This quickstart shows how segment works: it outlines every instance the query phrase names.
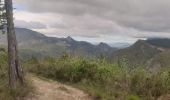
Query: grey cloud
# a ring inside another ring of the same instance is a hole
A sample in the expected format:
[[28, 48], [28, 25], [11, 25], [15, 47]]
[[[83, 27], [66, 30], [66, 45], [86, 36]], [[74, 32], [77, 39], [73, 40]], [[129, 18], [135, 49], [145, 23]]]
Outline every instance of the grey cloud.
[[73, 27], [67, 24], [59, 23], [54, 23], [50, 25], [48, 25], [52, 28], [56, 28], [65, 29], [69, 29]]
[[[170, 15], [169, 11], [170, 7], [170, 1], [168, 0], [16, 0], [16, 3], [20, 4], [25, 6], [29, 11], [39, 13], [44, 13], [48, 12], [61, 14], [63, 18], [64, 24], [59, 24], [51, 25], [51, 27], [62, 28], [68, 30], [72, 30], [79, 32], [86, 30], [93, 32], [93, 34], [115, 34], [123, 32], [127, 32], [128, 29], [132, 29], [137, 30], [143, 32], [158, 32], [156, 33], [163, 32], [170, 32]], [[91, 34], [89, 33], [85, 33], [86, 31], [82, 33], [87, 34]]]
[[15, 27], [25, 28], [32, 29], [45, 29], [46, 27], [47, 26], [39, 22], [35, 22], [31, 21], [32, 22], [28, 22], [21, 20], [15, 20]]

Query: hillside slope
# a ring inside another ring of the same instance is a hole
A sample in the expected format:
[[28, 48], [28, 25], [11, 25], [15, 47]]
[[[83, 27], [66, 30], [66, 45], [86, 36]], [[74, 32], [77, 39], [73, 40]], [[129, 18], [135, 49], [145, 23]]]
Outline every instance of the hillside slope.
[[[28, 29], [22, 28], [16, 28], [16, 34], [20, 51], [21, 57], [24, 57], [22, 58], [26, 59], [34, 57], [41, 58], [49, 56], [52, 57], [57, 57], [61, 56], [64, 52], [66, 52], [72, 55], [78, 56], [93, 57], [97, 57], [103, 55], [103, 56], [107, 56], [117, 50], [117, 48], [113, 48], [108, 45], [104, 43], [100, 43], [99, 45], [94, 45], [90, 43], [82, 41], [77, 41], [70, 37], [64, 38], [48, 37], [42, 34]], [[1, 43], [3, 45], [7, 43], [6, 39], [6, 35], [1, 35], [0, 41], [0, 45]]]
[[162, 52], [154, 57], [149, 65], [150, 68], [154, 68], [155, 70], [159, 70], [161, 67], [166, 68], [170, 68], [170, 60], [169, 62], [170, 56], [170, 50], [166, 50]]
[[123, 59], [127, 60], [127, 62], [129, 65], [130, 66], [146, 66], [148, 61], [153, 58], [153, 57], [161, 52], [158, 48], [153, 46], [149, 44], [145, 41], [144, 40], [140, 40], [138, 41], [133, 45], [127, 48], [119, 50], [113, 54], [112, 62], [113, 61], [117, 63]]
[[168, 38], [150, 38], [146, 40], [146, 42], [152, 45], [163, 48], [170, 48], [170, 39]]

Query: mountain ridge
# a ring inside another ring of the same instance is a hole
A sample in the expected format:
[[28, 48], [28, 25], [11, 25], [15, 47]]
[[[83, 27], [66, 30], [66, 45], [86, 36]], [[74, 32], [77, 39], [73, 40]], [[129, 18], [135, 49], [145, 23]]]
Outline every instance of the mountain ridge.
[[[94, 57], [98, 57], [102, 55], [107, 56], [114, 52], [115, 51], [117, 51], [117, 48], [110, 47], [110, 46], [105, 43], [101, 43], [98, 45], [94, 45], [88, 42], [84, 41], [77, 41], [73, 39], [73, 38], [69, 36], [65, 38], [49, 37], [42, 34], [38, 32], [34, 31], [24, 28], [16, 28], [16, 35], [20, 51], [21, 55], [24, 56], [28, 56], [23, 58], [29, 58], [33, 56], [40, 58], [47, 57], [47, 56], [52, 57], [58, 57], [62, 55], [64, 51], [72, 55], [77, 56]], [[7, 37], [3, 35], [0, 39], [1, 44], [6, 44], [7, 42], [5, 38]]]
[[113, 53], [112, 60], [116, 63], [120, 62], [122, 59], [126, 59], [129, 66], [148, 66], [146, 65], [148, 60], [149, 60], [159, 53], [162, 52], [156, 47], [155, 47], [148, 43], [144, 40], [139, 40], [131, 46], [124, 49], [121, 49]]

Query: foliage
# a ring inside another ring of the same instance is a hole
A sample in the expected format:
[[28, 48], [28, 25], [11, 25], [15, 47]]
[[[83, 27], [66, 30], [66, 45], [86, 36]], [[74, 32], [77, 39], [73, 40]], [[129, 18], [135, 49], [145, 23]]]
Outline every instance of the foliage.
[[0, 100], [23, 100], [23, 99], [28, 93], [32, 91], [32, 89], [33, 89], [29, 83], [25, 84], [24, 87], [20, 86], [18, 83], [17, 88], [15, 91], [13, 91], [11, 90], [8, 85], [8, 74], [7, 59], [7, 55], [6, 55], [7, 53], [3, 51], [0, 51]]
[[138, 96], [131, 95], [129, 96], [128, 96], [127, 100], [140, 100]]
[[66, 82], [84, 90], [88, 92], [94, 99], [99, 100], [155, 100], [161, 96], [161, 95], [166, 94], [169, 92], [170, 88], [170, 71], [168, 70], [162, 70], [157, 73], [153, 73], [149, 72], [143, 67], [132, 68], [128, 68], [126, 62], [119, 63], [119, 65], [111, 64], [107, 62], [103, 59], [88, 59], [77, 57], [63, 56], [65, 57], [63, 57], [59, 59], [48, 58], [44, 60], [40, 61], [33, 59], [25, 63], [26, 69], [31, 72], [44, 77], [56, 80], [63, 82]]

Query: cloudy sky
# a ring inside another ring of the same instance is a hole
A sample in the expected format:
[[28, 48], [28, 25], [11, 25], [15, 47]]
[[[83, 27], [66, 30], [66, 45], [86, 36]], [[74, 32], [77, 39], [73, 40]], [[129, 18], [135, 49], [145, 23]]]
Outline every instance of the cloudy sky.
[[63, 37], [70, 36], [74, 37], [76, 39], [80, 40], [84, 40], [92, 42], [105, 42], [110, 43], [125, 42], [132, 43], [139, 39], [147, 38], [152, 37], [170, 37], [170, 12], [169, 14], [170, 6], [170, 0], [13, 0], [14, 5], [16, 9], [14, 12], [15, 16], [15, 25], [18, 27], [22, 27], [32, 29], [40, 32], [49, 36]]

